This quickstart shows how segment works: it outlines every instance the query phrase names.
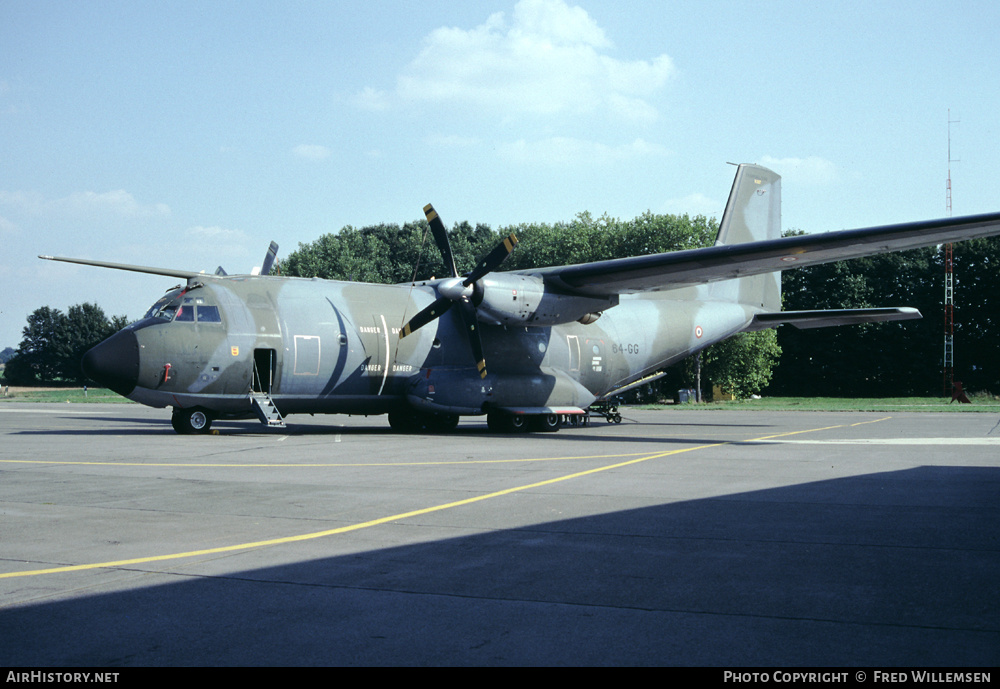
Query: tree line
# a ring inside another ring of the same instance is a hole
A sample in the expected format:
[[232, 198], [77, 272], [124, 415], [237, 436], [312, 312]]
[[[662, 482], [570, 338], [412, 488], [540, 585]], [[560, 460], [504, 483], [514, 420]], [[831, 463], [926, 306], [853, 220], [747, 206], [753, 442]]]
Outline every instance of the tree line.
[[[767, 392], [774, 395], [863, 396], [896, 396], [951, 395], [951, 390], [944, 391], [944, 251], [940, 248], [931, 247], [797, 269], [783, 274], [783, 298], [785, 310], [895, 306], [914, 306], [922, 312], [922, 320], [807, 330], [784, 326], [777, 332], [783, 355]], [[985, 238], [953, 244], [954, 306], [954, 379], [963, 383], [966, 390], [1000, 392], [1000, 238]]]

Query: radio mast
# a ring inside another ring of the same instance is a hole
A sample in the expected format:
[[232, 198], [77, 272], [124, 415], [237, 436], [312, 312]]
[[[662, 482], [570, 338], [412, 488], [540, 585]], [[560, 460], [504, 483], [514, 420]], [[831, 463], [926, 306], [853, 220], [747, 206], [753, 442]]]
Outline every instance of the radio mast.
[[[944, 321], [943, 389], [944, 396], [948, 397], [952, 393], [954, 386], [954, 302], [953, 279], [953, 245], [949, 243], [944, 246], [945, 256], [944, 260], [945, 274]], [[946, 209], [948, 218], [952, 216], [952, 188], [950, 172], [951, 162], [959, 162], [951, 158], [950, 124], [960, 122], [960, 120], [951, 120], [949, 108], [948, 113], [948, 173], [946, 187]]]

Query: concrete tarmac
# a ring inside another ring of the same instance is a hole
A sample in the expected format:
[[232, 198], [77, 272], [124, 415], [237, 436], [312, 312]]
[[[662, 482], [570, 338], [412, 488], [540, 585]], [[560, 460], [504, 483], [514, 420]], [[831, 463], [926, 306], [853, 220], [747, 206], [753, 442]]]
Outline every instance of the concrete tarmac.
[[0, 403], [0, 666], [433, 665], [994, 666], [1000, 663], [1000, 420], [992, 414], [896, 413], [755, 413], [709, 410], [624, 411], [625, 422], [519, 436], [492, 434], [481, 420], [467, 420], [447, 436], [393, 434], [383, 417], [295, 417], [277, 433], [250, 422], [216, 423], [214, 436], [176, 436], [168, 412], [131, 405], [59, 405]]

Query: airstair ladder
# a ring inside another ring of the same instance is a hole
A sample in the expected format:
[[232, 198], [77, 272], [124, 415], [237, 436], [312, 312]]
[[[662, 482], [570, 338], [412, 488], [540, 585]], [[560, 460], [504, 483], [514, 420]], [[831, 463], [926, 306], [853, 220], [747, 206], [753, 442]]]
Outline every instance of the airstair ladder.
[[252, 407], [256, 415], [264, 426], [275, 428], [284, 428], [285, 424], [281, 415], [274, 403], [269, 394], [265, 392], [252, 391], [250, 394], [250, 399]]

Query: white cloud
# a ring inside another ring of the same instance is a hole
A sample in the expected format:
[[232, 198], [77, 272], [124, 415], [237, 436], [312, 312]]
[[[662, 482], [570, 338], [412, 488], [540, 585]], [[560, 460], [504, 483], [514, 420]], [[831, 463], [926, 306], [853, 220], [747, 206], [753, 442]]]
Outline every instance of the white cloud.
[[610, 47], [611, 45], [604, 33], [581, 7], [568, 7], [563, 0], [523, 0], [514, 7], [514, 27], [511, 33], [517, 38], [528, 37], [544, 42], [551, 41], [558, 44], [571, 45], [583, 43], [597, 47]]
[[663, 205], [663, 212], [680, 215], [685, 214], [692, 216], [703, 215], [709, 217], [721, 218], [725, 208], [725, 201], [720, 202], [701, 193], [693, 193], [684, 197], [667, 200]]
[[90, 191], [75, 192], [60, 199], [49, 200], [37, 192], [0, 192], [0, 204], [12, 207], [21, 212], [33, 215], [59, 215], [74, 218], [89, 218], [114, 217], [131, 219], [170, 215], [170, 207], [163, 203], [143, 204], [139, 202], [129, 193], [121, 189], [102, 193]]
[[321, 145], [314, 145], [302, 144], [297, 146], [293, 149], [293, 153], [297, 156], [305, 159], [314, 160], [324, 160], [330, 157], [331, 153], [330, 149]]
[[[425, 40], [423, 48], [398, 79], [395, 95], [406, 101], [431, 101], [480, 108], [503, 115], [541, 115], [604, 112], [629, 120], [647, 122], [657, 118], [657, 109], [649, 101], [676, 72], [672, 60], [664, 54], [647, 61], [621, 61], [605, 53], [612, 45], [596, 22], [581, 7], [571, 7], [562, 0], [521, 0], [515, 7], [509, 22], [503, 13], [494, 14], [474, 29], [437, 28]], [[372, 107], [385, 107], [387, 95], [370, 87], [356, 96], [356, 101]]]
[[7, 235], [13, 236], [19, 234], [17, 226], [13, 223], [4, 217], [0, 215], [0, 236]]
[[0, 191], [0, 206], [5, 206], [27, 214], [35, 215], [39, 214], [44, 207], [46, 202], [43, 195], [37, 192], [27, 192], [19, 190], [14, 192], [4, 191]]
[[[252, 266], [251, 259], [253, 252], [248, 248], [251, 244], [251, 240], [242, 230], [225, 228], [217, 226], [191, 226], [184, 231], [185, 264], [200, 269], [214, 271], [213, 266], [222, 265], [229, 273], [249, 273]], [[259, 260], [263, 258], [266, 247], [261, 247]]]
[[540, 164], [559, 165], [573, 164], [586, 165], [600, 165], [643, 158], [667, 156], [669, 151], [660, 145], [648, 142], [640, 138], [622, 146], [611, 146], [598, 142], [568, 137], [551, 137], [530, 142], [523, 139], [510, 143], [498, 144], [498, 152], [501, 158], [514, 163], [536, 165]]
[[446, 135], [441, 135], [435, 134], [425, 138], [426, 143], [434, 147], [447, 148], [467, 148], [480, 144], [481, 140], [475, 137], [469, 137], [452, 134]]
[[164, 204], [157, 204], [147, 205], [141, 204], [130, 194], [123, 190], [117, 190], [102, 193], [90, 192], [76, 192], [57, 202], [70, 212], [74, 214], [79, 213], [86, 214], [93, 213], [114, 215], [127, 218], [137, 218], [157, 216], [165, 216], [170, 214], [169, 207]]
[[835, 164], [823, 158], [812, 156], [805, 158], [776, 158], [769, 156], [765, 156], [759, 160], [761, 164], [776, 171], [785, 181], [812, 186], [819, 186], [831, 184], [839, 180], [840, 174]]
[[28, 107], [22, 104], [13, 104], [6, 99], [14, 95], [14, 91], [9, 82], [4, 79], [0, 79], [0, 98], [4, 99], [0, 103], [0, 114], [7, 115], [17, 115], [30, 112]]
[[185, 230], [185, 235], [189, 238], [199, 241], [205, 241], [223, 243], [234, 243], [247, 241], [248, 237], [243, 231], [228, 229], [217, 226], [193, 226]]
[[365, 110], [378, 111], [382, 111], [386, 110], [390, 107], [391, 97], [388, 92], [370, 87], [367, 87], [359, 93], [354, 95], [352, 99], [355, 105]]

